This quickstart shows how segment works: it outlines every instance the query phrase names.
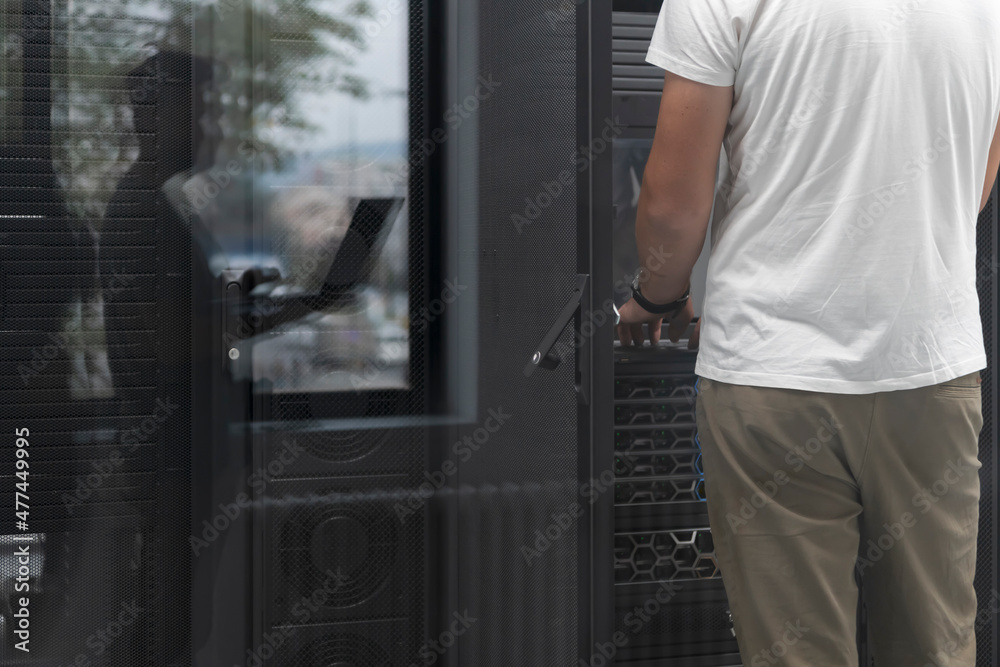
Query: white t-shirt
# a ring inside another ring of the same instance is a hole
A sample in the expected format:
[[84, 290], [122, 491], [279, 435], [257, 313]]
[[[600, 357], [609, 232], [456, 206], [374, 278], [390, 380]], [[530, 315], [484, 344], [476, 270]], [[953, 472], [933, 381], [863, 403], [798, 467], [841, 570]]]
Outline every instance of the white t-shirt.
[[987, 366], [976, 280], [976, 225], [991, 143], [1000, 113], [1000, 0], [664, 0], [646, 61], [683, 77], [711, 85], [735, 87], [735, 98], [724, 145], [728, 166], [717, 194], [696, 375], [728, 383], [849, 394], [861, 394], [923, 387], [970, 374]]

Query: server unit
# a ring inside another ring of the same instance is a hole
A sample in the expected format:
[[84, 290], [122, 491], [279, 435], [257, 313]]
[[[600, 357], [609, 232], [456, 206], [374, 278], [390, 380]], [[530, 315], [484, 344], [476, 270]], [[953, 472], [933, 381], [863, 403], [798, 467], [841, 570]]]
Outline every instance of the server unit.
[[[692, 326], [678, 344], [671, 344], [664, 335], [659, 348], [629, 349], [616, 345], [614, 360], [614, 460], [615, 466], [614, 553], [615, 629], [630, 633], [629, 626], [639, 626], [634, 638], [616, 659], [616, 664], [642, 666], [658, 664], [730, 666], [741, 664], [709, 527], [695, 416], [695, 352], [686, 348]], [[613, 114], [625, 129], [614, 141], [612, 182], [615, 288], [627, 285], [638, 263], [634, 235], [637, 195], [655, 131], [663, 83], [663, 71], [644, 62], [658, 14], [659, 3], [615, 4], [612, 23], [612, 66], [611, 89]], [[692, 296], [698, 316], [704, 296], [709, 240], [692, 276]], [[646, 624], [638, 611], [658, 588], [674, 593], [668, 605]], [[628, 299], [628, 290], [616, 289], [613, 295], [618, 305]]]
[[656, 615], [653, 622], [636, 633], [636, 637], [615, 663], [619, 665], [650, 665], [659, 664], [733, 666], [740, 664], [720, 572], [714, 556], [705, 502], [705, 481], [701, 463], [695, 416], [694, 352], [687, 350], [685, 337], [677, 345], [665, 344], [659, 349], [615, 350], [615, 571], [616, 629], [627, 631], [629, 622], [637, 626], [642, 619], [635, 611], [658, 587], [673, 593], [668, 608]]

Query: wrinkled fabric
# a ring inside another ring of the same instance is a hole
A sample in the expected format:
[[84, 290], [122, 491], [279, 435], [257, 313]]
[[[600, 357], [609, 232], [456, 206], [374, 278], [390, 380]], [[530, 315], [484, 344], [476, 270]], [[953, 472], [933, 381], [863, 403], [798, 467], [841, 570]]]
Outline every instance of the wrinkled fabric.
[[683, 77], [711, 85], [734, 86], [734, 104], [724, 144], [728, 167], [717, 197], [696, 374], [734, 384], [852, 394], [919, 388], [956, 378], [987, 367], [976, 279], [995, 278], [996, 258], [976, 274], [976, 230], [989, 150], [1000, 110], [1000, 3], [982, 0], [801, 0], [791, 3], [768, 0], [665, 0], [646, 60]]

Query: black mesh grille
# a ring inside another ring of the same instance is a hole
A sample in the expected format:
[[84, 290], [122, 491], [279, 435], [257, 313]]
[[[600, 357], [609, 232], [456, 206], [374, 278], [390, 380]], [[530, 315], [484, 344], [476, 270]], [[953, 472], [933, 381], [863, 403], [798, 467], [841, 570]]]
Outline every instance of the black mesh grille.
[[[631, 593], [617, 595], [615, 615], [615, 630], [629, 638], [628, 644], [615, 656], [615, 664], [628, 665], [649, 665], [676, 661], [682, 664], [687, 661], [726, 665], [740, 665], [737, 644], [732, 632], [722, 581], [712, 581], [638, 585], [630, 586]], [[659, 602], [668, 593], [672, 598], [664, 603]]]
[[[405, 477], [380, 476], [323, 482], [313, 481], [287, 482], [275, 485], [267, 502], [267, 534], [272, 536], [266, 576], [271, 604], [265, 612], [274, 624], [346, 620], [397, 619], [405, 613], [414, 613], [412, 607], [401, 606], [399, 601], [409, 599], [412, 606], [411, 590], [417, 586], [420, 573], [420, 515], [400, 520], [395, 504], [406, 501]], [[296, 615], [296, 605], [317, 591], [326, 591], [316, 596], [316, 610], [307, 618]]]
[[[182, 228], [166, 221], [152, 163], [137, 164], [131, 176], [123, 175], [130, 159], [112, 154], [134, 138], [132, 128], [112, 121], [113, 109], [122, 107], [135, 80], [123, 74], [149, 57], [140, 45], [168, 31], [166, 23], [129, 17], [123, 6], [89, 0], [82, 2], [11, 0], [2, 3], [4, 58], [0, 73], [5, 118], [0, 123], [0, 318], [0, 399], [4, 406], [0, 421], [4, 433], [29, 429], [28, 532], [15, 525], [16, 443], [6, 436], [0, 446], [0, 587], [12, 594], [18, 567], [14, 554], [20, 537], [31, 535], [32, 564], [26, 581], [32, 618], [30, 656], [14, 649], [14, 604], [9, 594], [0, 603], [0, 661], [4, 664], [88, 664], [109, 666], [178, 665], [189, 661], [189, 505], [191, 252]], [[190, 15], [181, 8], [169, 28], [179, 40], [190, 34]], [[139, 141], [160, 144], [156, 124], [140, 133]], [[189, 146], [172, 136], [171, 149], [189, 153]], [[155, 118], [157, 102], [145, 105]]]
[[[458, 496], [457, 607], [444, 613], [469, 611], [479, 622], [458, 642], [456, 665], [568, 665], [577, 663], [578, 595], [576, 518], [566, 513], [573, 502], [585, 502], [576, 483], [578, 442], [572, 328], [567, 326], [556, 346], [570, 351], [555, 371], [539, 371], [527, 379], [522, 371], [575, 287], [577, 270], [577, 100], [576, 7], [570, 3], [518, 0], [514, 2], [474, 2], [458, 9], [476, 17], [460, 36], [458, 67], [467, 81], [483, 78], [501, 84], [477, 108], [474, 157], [459, 169], [475, 169], [476, 177], [467, 179], [459, 196], [477, 202], [464, 224], [474, 222], [478, 236], [474, 251], [479, 270], [477, 339], [479, 385], [476, 424], [450, 430], [446, 443], [473, 436], [494, 409], [511, 416], [457, 472], [463, 486]], [[522, 548], [535, 544], [537, 530], [560, 534], [538, 559], [527, 563]], [[521, 224], [530, 201], [541, 213], [528, 224]], [[477, 82], [459, 90], [460, 99], [473, 92]]]
[[980, 437], [979, 458], [982, 464], [980, 471], [981, 488], [980, 516], [975, 585], [979, 609], [976, 628], [977, 650], [977, 665], [993, 665], [996, 661], [995, 645], [997, 621], [993, 608], [997, 587], [996, 498], [996, 430], [997, 406], [995, 393], [998, 356], [998, 333], [996, 326], [998, 264], [997, 243], [997, 196], [995, 191], [979, 220], [977, 240], [978, 253], [977, 264], [978, 285], [984, 336], [987, 350], [988, 366], [983, 372], [982, 389], [984, 424]]
[[390, 653], [383, 647], [362, 636], [345, 634], [318, 640], [304, 648], [295, 658], [295, 664], [312, 667], [337, 667], [347, 664], [359, 667], [389, 667], [393, 664]]
[[[730, 626], [726, 612], [727, 608], [725, 604], [714, 603], [675, 609], [666, 609], [651, 617], [653, 620], [641, 629], [639, 635], [659, 635], [665, 640], [673, 639], [677, 643], [683, 638], [689, 638], [699, 636], [710, 638], [705, 643], [711, 645], [712, 639], [717, 640], [729, 633]], [[625, 624], [627, 613], [622, 613], [617, 620], [616, 631], [631, 633], [634, 628]]]
[[412, 630], [404, 623], [384, 622], [378, 623], [374, 622], [338, 628], [322, 627], [285, 627], [274, 630], [277, 647], [274, 653], [258, 651], [258, 655], [269, 663], [289, 667], [340, 667], [344, 665], [355, 667], [394, 667], [415, 663], [414, 658], [406, 654], [405, 647], [409, 646]]
[[[293, 364], [278, 369], [269, 381], [255, 381], [253, 389], [262, 408], [253, 421], [269, 423], [268, 429], [252, 438], [257, 483], [249, 485], [262, 520], [253, 537], [263, 552], [254, 565], [260, 574], [255, 592], [263, 622], [251, 639], [259, 657], [271, 664], [292, 667], [386, 667], [422, 661], [418, 653], [425, 634], [426, 581], [426, 511], [423, 501], [414, 504], [426, 465], [427, 435], [423, 427], [387, 427], [387, 418], [427, 414], [430, 388], [428, 329], [412, 325], [408, 332], [408, 366], [402, 378], [405, 388], [369, 390], [360, 383], [335, 390], [299, 390], [302, 369]], [[364, 42], [364, 26], [408, 24], [409, 39], [407, 109], [410, 143], [400, 188], [391, 196], [404, 196], [407, 225], [405, 258], [402, 271], [409, 293], [409, 322], [419, 322], [429, 294], [442, 288], [431, 284], [428, 234], [432, 233], [422, 144], [428, 133], [427, 9], [424, 1], [411, 0], [400, 13], [371, 4], [372, 16], [356, 26]], [[260, 50], [270, 71], [298, 68], [305, 78], [272, 81], [271, 88], [260, 88], [258, 104], [271, 104], [271, 97], [310, 92], [312, 77], [330, 74], [311, 71], [310, 26], [277, 16], [264, 16]], [[313, 248], [297, 248], [295, 235], [281, 231], [282, 220], [264, 215], [263, 229], [255, 228], [253, 241], [293, 264], [314, 261]], [[362, 380], [381, 379], [382, 370], [358, 352], [346, 360], [317, 359], [316, 368]], [[330, 310], [337, 316], [364, 322], [365, 304], [358, 302]], [[362, 182], [368, 174], [363, 169], [333, 179], [329, 192], [339, 192], [350, 177]], [[307, 17], [316, 4], [294, 0], [288, 4]], [[279, 347], [294, 339], [294, 330], [273, 333]], [[297, 225], [312, 214], [304, 203], [291, 222]], [[284, 174], [298, 186], [309, 188], [312, 182]], [[374, 337], [376, 331], [362, 330], [359, 336]], [[352, 258], [337, 254], [339, 265]], [[368, 50], [381, 48], [373, 41]]]

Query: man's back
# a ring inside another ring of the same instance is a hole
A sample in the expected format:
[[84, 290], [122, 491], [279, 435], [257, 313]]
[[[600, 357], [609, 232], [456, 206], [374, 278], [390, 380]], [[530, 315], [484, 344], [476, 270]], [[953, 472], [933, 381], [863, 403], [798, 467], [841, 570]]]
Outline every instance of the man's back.
[[649, 53], [650, 61], [694, 80], [736, 88], [726, 147], [730, 169], [716, 210], [697, 375], [731, 383], [844, 393], [865, 393], [928, 386], [987, 367], [975, 280], [976, 226], [989, 150], [1000, 113], [1000, 4], [992, 0], [803, 0], [793, 3], [774, 0], [666, 0]]

